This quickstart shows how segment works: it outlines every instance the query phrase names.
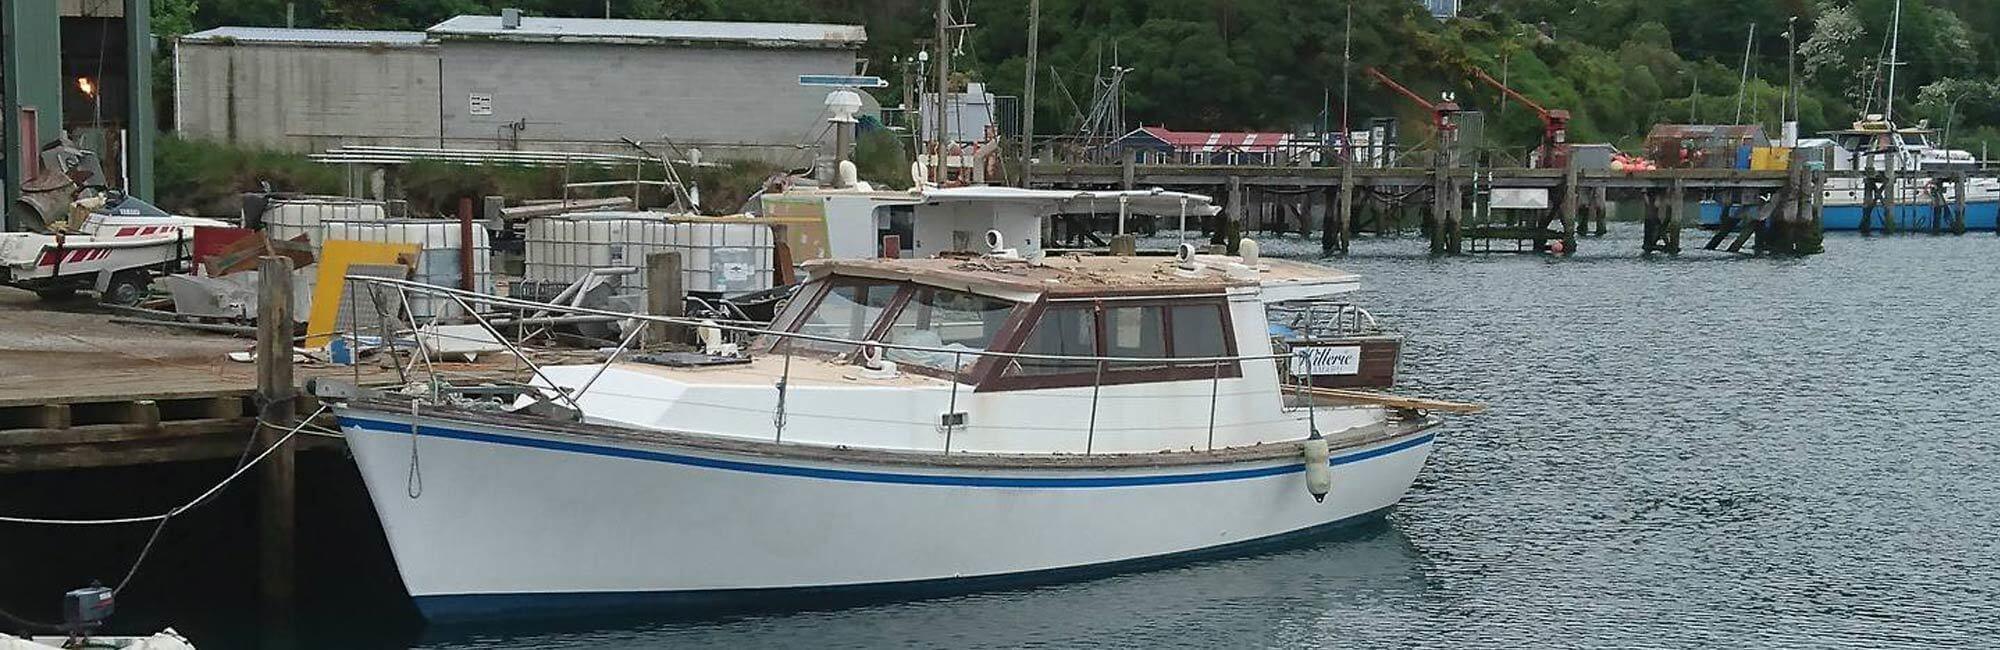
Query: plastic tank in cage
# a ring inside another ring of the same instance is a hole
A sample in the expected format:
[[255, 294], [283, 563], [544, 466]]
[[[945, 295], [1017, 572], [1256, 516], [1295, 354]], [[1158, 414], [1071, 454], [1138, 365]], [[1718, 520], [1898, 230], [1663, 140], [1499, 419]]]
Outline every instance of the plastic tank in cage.
[[684, 288], [689, 292], [729, 294], [766, 289], [772, 287], [774, 242], [770, 226], [744, 218], [666, 216], [661, 213], [635, 212], [600, 212], [530, 219], [525, 236], [525, 279], [538, 282], [569, 284], [595, 269], [618, 267], [642, 269], [623, 278], [622, 285], [637, 292], [646, 289], [643, 268], [650, 253], [681, 252]]
[[290, 240], [305, 234], [316, 251], [324, 240], [321, 225], [326, 222], [381, 222], [388, 218], [384, 203], [351, 198], [330, 196], [288, 196], [270, 195], [264, 202], [260, 220], [267, 235], [275, 240]]
[[[419, 257], [414, 280], [429, 284], [462, 289], [462, 263], [460, 257], [461, 225], [454, 221], [436, 220], [340, 221], [330, 220], [321, 223], [316, 238], [322, 236], [327, 240], [343, 240], [418, 244]], [[496, 290], [488, 232], [484, 226], [473, 227], [472, 290], [489, 295]], [[412, 315], [421, 320], [437, 317], [450, 318], [462, 316], [462, 311], [450, 297], [412, 293], [410, 297]]]

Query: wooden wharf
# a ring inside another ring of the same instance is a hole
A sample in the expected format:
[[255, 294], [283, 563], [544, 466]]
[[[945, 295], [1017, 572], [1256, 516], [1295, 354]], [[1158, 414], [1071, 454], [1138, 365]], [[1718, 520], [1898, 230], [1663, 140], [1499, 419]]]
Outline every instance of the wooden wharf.
[[[1797, 163], [1787, 170], [1671, 169], [1643, 171], [1519, 168], [1338, 167], [1144, 164], [1128, 159], [1121, 164], [1038, 163], [1031, 167], [1030, 187], [1065, 189], [1128, 189], [1154, 187], [1209, 194], [1225, 207], [1223, 214], [1201, 225], [1213, 244], [1232, 246], [1245, 228], [1319, 234], [1323, 254], [1345, 254], [1356, 233], [1389, 233], [1416, 224], [1437, 254], [1480, 252], [1575, 253], [1579, 237], [1605, 234], [1612, 202], [1636, 201], [1644, 210], [1643, 252], [1681, 253], [1681, 231], [1696, 224], [1695, 207], [1707, 200], [1723, 207], [1722, 221], [1704, 249], [1807, 255], [1821, 251], [1824, 190], [1831, 179], [1872, 179], [1869, 205], [1880, 212], [1875, 222], [1884, 232], [1895, 232], [1893, 182], [1883, 173], [1814, 170]], [[1943, 188], [1933, 196], [1955, 196], [1955, 214], [1963, 215], [1967, 179], [2000, 176], [2000, 171], [1922, 171]], [[1495, 210], [1490, 201], [1496, 190], [1547, 190], [1547, 209]], [[1933, 232], [1964, 230], [1962, 217], [1956, 227], [1933, 219]]]

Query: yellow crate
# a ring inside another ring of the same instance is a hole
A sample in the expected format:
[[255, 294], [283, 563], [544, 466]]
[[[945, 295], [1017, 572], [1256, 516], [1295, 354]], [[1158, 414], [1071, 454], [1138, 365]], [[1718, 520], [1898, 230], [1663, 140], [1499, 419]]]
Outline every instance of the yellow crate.
[[1752, 149], [1751, 166], [1752, 170], [1767, 171], [1783, 171], [1789, 169], [1791, 160], [1792, 149], [1784, 147], [1760, 147]]

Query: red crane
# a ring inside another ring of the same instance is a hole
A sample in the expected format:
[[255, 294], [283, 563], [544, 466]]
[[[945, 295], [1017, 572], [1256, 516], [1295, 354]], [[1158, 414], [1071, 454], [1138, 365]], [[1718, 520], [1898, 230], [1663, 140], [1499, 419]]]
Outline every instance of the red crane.
[[1451, 135], [1456, 128], [1449, 116], [1461, 111], [1460, 107], [1447, 96], [1442, 101], [1434, 103], [1417, 93], [1398, 83], [1374, 67], [1369, 66], [1364, 68], [1364, 72], [1380, 83], [1429, 111], [1434, 118], [1434, 125], [1441, 139], [1448, 143]]
[[1496, 80], [1481, 69], [1474, 68], [1470, 71], [1479, 80], [1497, 89], [1513, 100], [1526, 106], [1537, 113], [1544, 126], [1544, 139], [1540, 149], [1541, 166], [1545, 168], [1561, 168], [1566, 166], [1569, 155], [1569, 146], [1567, 140], [1567, 125], [1570, 119], [1570, 112], [1559, 109], [1548, 109]]

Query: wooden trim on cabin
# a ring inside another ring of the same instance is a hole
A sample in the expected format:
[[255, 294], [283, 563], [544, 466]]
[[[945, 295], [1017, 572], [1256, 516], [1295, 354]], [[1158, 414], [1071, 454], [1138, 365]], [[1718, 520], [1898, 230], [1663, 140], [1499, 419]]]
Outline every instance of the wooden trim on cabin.
[[[1108, 305], [1103, 301], [1041, 299], [1025, 310], [1022, 326], [1001, 346], [997, 341], [993, 349], [1009, 352], [1025, 352], [1021, 348], [1052, 303], [1067, 305], [1088, 305], [1092, 308], [1095, 336], [1093, 356], [1115, 356], [1108, 353], [1109, 343], [1105, 313], [1108, 308], [1143, 307], [1163, 307], [1158, 325], [1167, 356], [1160, 359], [1163, 364], [1175, 364], [1171, 306], [1213, 305], [1217, 308], [1224, 346], [1223, 356], [1234, 357], [1238, 355], [1232, 316], [1224, 293], [1210, 297], [1120, 301]], [[1010, 359], [994, 358], [992, 366], [981, 376], [976, 392], [1028, 390], [1077, 387], [1096, 385], [1118, 385], [1216, 379], [1218, 375], [1215, 364], [1187, 365], [1125, 369], [1105, 367], [1101, 373], [1096, 370], [1056, 374], [1038, 375], [1007, 374], [1006, 369], [1012, 365]], [[1218, 378], [1234, 379], [1242, 376], [1241, 361], [1223, 362]]]
[[[1356, 346], [1360, 348], [1359, 373], [1352, 375], [1313, 375], [1311, 386], [1326, 388], [1393, 388], [1399, 371], [1401, 337], [1390, 335], [1310, 339], [1286, 342], [1292, 348]], [[1288, 360], [1281, 360], [1280, 373], [1289, 384], [1306, 385], [1304, 378], [1291, 375]]]

